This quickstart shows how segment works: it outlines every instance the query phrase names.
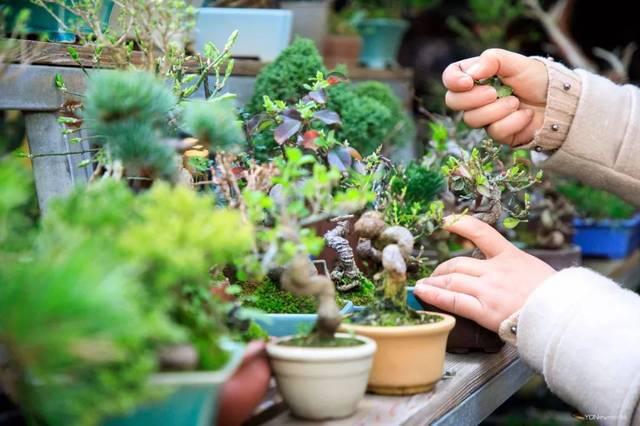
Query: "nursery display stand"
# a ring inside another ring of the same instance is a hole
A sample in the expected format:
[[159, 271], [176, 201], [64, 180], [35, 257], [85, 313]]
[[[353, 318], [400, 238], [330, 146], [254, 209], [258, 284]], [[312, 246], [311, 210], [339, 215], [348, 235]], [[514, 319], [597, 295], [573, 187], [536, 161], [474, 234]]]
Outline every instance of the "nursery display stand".
[[[68, 140], [78, 135], [63, 136], [57, 118], [63, 104], [69, 99], [82, 99], [71, 95], [63, 95], [54, 85], [55, 74], [60, 73], [64, 78], [66, 87], [70, 92], [82, 94], [85, 90], [86, 76], [78, 64], [68, 54], [68, 44], [24, 40], [20, 42], [21, 50], [14, 65], [10, 65], [5, 75], [0, 81], [0, 110], [21, 110], [25, 116], [27, 136], [31, 154], [40, 156], [33, 159], [33, 165], [38, 199], [41, 209], [45, 210], [48, 200], [52, 197], [68, 194], [74, 185], [86, 182], [92, 172], [91, 168], [77, 168], [80, 162], [89, 158], [89, 153], [78, 154], [89, 149], [86, 143], [71, 145]], [[394, 70], [380, 70], [354, 69], [351, 73], [352, 80], [377, 80], [390, 85], [396, 94], [408, 104], [412, 93], [412, 72], [406, 69]], [[246, 103], [252, 94], [256, 75], [265, 65], [259, 61], [236, 59], [232, 75], [225, 86], [226, 91], [237, 94], [239, 104]], [[91, 73], [93, 49], [74, 46], [78, 53], [80, 63]], [[401, 159], [413, 158], [413, 147], [408, 146], [396, 155]], [[110, 68], [114, 65], [107, 52], [103, 52], [100, 67]], [[68, 153], [72, 154], [40, 157], [44, 154]], [[137, 62], [135, 51], [131, 61]], [[67, 103], [66, 108], [73, 108], [73, 104]], [[197, 96], [203, 97], [203, 88]]]
[[[477, 425], [522, 387], [535, 374], [520, 360], [514, 347], [507, 345], [500, 352], [493, 354], [474, 353], [461, 355], [447, 353], [445, 360], [445, 376], [436, 386], [434, 391], [405, 397], [385, 396], [367, 394], [360, 404], [357, 412], [349, 418], [316, 423], [297, 419], [288, 412], [273, 383], [268, 395], [246, 426], [266, 425], [271, 426], [281, 425], [298, 426], [321, 424], [325, 426], [378, 425], [449, 425], [454, 426]], [[625, 259], [617, 260], [585, 260], [584, 265], [615, 280], [626, 288], [635, 289], [640, 288], [640, 249]]]

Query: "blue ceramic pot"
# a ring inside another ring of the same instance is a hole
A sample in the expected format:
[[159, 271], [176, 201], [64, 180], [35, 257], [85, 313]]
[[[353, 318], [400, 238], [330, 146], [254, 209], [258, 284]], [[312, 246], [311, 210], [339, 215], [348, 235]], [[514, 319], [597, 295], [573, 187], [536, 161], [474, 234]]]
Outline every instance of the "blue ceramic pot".
[[[28, 9], [30, 12], [30, 16], [26, 26], [26, 32], [32, 34], [46, 34], [50, 41], [61, 42], [75, 42], [75, 35], [66, 31], [64, 27], [55, 19], [51, 15], [48, 11], [41, 7], [34, 4], [29, 0], [10, 0], [5, 4], [11, 8], [11, 12], [9, 16], [9, 28], [12, 28], [16, 14], [22, 9]], [[70, 13], [60, 6], [49, 4], [49, 8], [56, 16], [59, 19], [67, 25], [72, 25], [78, 19], [77, 16]], [[114, 5], [113, 0], [103, 0], [102, 12], [100, 18], [104, 29], [108, 26], [112, 10]], [[86, 27], [85, 31], [89, 31]]]
[[626, 257], [640, 246], [640, 214], [638, 214], [630, 219], [622, 220], [605, 219], [607, 220], [579, 219], [574, 220], [575, 232], [573, 239], [573, 243], [581, 247], [583, 256], [602, 256], [613, 259], [620, 259]]
[[230, 378], [242, 361], [245, 346], [226, 340], [221, 346], [230, 353], [230, 359], [221, 370], [208, 372], [204, 371], [160, 373], [151, 376], [151, 385], [155, 388], [165, 388], [169, 389], [169, 395], [164, 399], [139, 407], [131, 413], [105, 421], [102, 426], [208, 426], [214, 423], [217, 416], [218, 406], [218, 397], [223, 384]]
[[[256, 321], [270, 336], [279, 337], [294, 335], [312, 328], [317, 319], [317, 314], [266, 314], [257, 318]], [[354, 304], [350, 301], [347, 302], [340, 312], [344, 315], [352, 312]]]
[[380, 18], [378, 19], [366, 19], [358, 24], [358, 31], [362, 37], [363, 43], [359, 61], [364, 67], [375, 69], [383, 69], [397, 65], [397, 54], [403, 37], [409, 26], [406, 21], [397, 19], [388, 19]]

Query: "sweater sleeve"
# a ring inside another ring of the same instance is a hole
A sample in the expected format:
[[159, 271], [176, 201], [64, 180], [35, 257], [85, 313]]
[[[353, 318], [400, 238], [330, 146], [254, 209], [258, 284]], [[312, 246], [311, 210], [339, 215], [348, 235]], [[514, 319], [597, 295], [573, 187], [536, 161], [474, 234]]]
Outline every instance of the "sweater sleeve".
[[547, 59], [546, 63], [549, 76], [549, 87], [543, 128], [538, 131], [534, 140], [527, 146], [551, 152], [550, 156], [543, 164], [544, 168], [557, 173], [573, 176], [588, 184], [614, 192], [631, 203], [640, 206], [640, 111], [640, 89], [631, 85], [618, 85], [603, 77], [581, 70], [572, 71], [561, 65]]
[[569, 268], [555, 274], [545, 281], [530, 297], [520, 312], [517, 328], [517, 346], [521, 357], [535, 369], [542, 373], [550, 389], [566, 401], [601, 423], [608, 425], [640, 425], [640, 296], [628, 290], [623, 289], [607, 278], [585, 268]]

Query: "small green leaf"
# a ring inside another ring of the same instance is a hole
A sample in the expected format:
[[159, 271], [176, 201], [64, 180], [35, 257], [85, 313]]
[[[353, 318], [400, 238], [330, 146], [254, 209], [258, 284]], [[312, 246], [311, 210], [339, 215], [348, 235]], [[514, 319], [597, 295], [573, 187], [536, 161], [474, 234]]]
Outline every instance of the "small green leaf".
[[89, 159], [85, 159], [78, 163], [78, 167], [81, 168], [87, 167], [91, 162], [91, 160]]
[[510, 86], [506, 85], [502, 85], [496, 88], [497, 96], [499, 98], [500, 98], [512, 95], [513, 91], [513, 90]]
[[74, 47], [70, 46], [67, 49], [67, 51], [70, 56], [74, 61], [78, 61], [79, 59], [79, 55], [77, 51]]
[[503, 220], [503, 226], [508, 229], [512, 229], [516, 227], [520, 222], [520, 220], [516, 218], [512, 217], [508, 217]]
[[70, 144], [77, 144], [82, 142], [82, 138], [78, 137], [73, 137], [75, 138], [70, 138], [69, 141]]
[[59, 73], [56, 73], [54, 81], [55, 81], [56, 88], [60, 90], [66, 90], [65, 83], [63, 76]]

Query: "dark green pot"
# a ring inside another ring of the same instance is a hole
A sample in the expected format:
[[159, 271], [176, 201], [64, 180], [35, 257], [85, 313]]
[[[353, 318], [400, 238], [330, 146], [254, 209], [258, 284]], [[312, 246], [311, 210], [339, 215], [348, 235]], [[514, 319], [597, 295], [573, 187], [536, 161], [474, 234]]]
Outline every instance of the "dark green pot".
[[405, 20], [380, 18], [378, 19], [366, 19], [358, 24], [358, 29], [363, 40], [362, 50], [359, 61], [362, 65], [368, 68], [379, 69], [383, 69], [397, 65], [397, 55], [402, 39], [408, 28], [409, 24]]
[[158, 389], [167, 388], [169, 394], [164, 399], [139, 407], [132, 412], [103, 422], [103, 426], [208, 426], [212, 425], [217, 417], [219, 393], [223, 385], [232, 375], [241, 363], [244, 350], [244, 346], [229, 341], [224, 343], [223, 347], [230, 353], [230, 359], [222, 369], [210, 372], [204, 371], [165, 373], [159, 373], [151, 376], [151, 386]]
[[[27, 23], [26, 32], [30, 34], [42, 34], [46, 35], [50, 41], [63, 42], [75, 42], [75, 35], [66, 31], [62, 25], [45, 9], [32, 3], [30, 0], [9, 0], [2, 6], [7, 6], [11, 8], [11, 12], [9, 16], [9, 28], [12, 28], [16, 16], [19, 11], [27, 8], [30, 12], [30, 17]], [[50, 4], [49, 8], [65, 25], [72, 25], [78, 18], [61, 7]], [[100, 17], [103, 28], [107, 28], [111, 14], [114, 5], [113, 0], [103, 0], [102, 12]], [[88, 27], [83, 29], [88, 32]]]

